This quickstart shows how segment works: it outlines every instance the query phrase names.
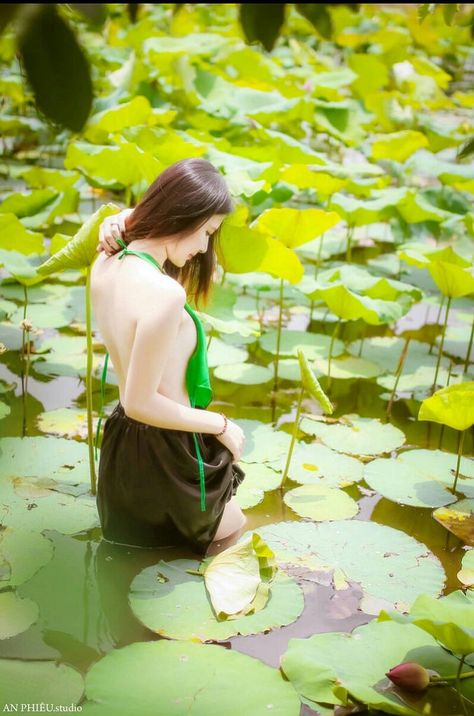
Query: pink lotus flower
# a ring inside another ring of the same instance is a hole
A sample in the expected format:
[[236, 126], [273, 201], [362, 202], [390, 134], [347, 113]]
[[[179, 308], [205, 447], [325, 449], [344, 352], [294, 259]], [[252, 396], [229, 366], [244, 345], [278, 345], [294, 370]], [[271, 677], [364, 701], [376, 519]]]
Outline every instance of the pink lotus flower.
[[393, 683], [403, 689], [410, 691], [417, 692], [425, 690], [430, 681], [430, 676], [427, 670], [420, 665], [414, 662], [404, 662], [394, 667], [385, 674]]

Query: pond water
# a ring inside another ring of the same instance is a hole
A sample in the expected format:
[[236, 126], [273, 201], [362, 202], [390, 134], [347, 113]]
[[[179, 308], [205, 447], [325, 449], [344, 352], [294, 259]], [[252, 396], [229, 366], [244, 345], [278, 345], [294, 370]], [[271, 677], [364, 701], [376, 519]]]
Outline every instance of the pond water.
[[[30, 598], [40, 605], [40, 618], [31, 628], [15, 637], [0, 641], [0, 657], [27, 660], [58, 660], [85, 673], [92, 664], [109, 651], [139, 641], [150, 641], [162, 638], [141, 624], [131, 611], [128, 601], [129, 584], [141, 570], [160, 561], [192, 556], [188, 550], [173, 548], [149, 550], [114, 545], [102, 539], [100, 528], [70, 536], [49, 529], [44, 532], [54, 545], [54, 558], [17, 590], [20, 596]], [[349, 631], [374, 618], [357, 608], [363, 591], [353, 582], [347, 590], [337, 591], [333, 586], [301, 578], [306, 605], [302, 614], [293, 624], [256, 636], [237, 636], [220, 643], [224, 646], [258, 658], [270, 666], [277, 667], [290, 639], [330, 631]], [[444, 593], [460, 588], [456, 576], [464, 552], [461, 541], [452, 536], [446, 549], [446, 530], [431, 517], [431, 510], [398, 504], [385, 498], [362, 481], [343, 489], [358, 502], [360, 510], [353, 519], [374, 522], [401, 530], [426, 545], [441, 562], [447, 577]], [[85, 408], [84, 382], [80, 378], [64, 376], [48, 379], [31, 369], [26, 400], [22, 398], [20, 375], [22, 369], [18, 354], [12, 351], [3, 356], [0, 378], [16, 385], [10, 404], [11, 412], [1, 423], [3, 436], [42, 435], [35, 418], [41, 412], [66, 407]], [[214, 410], [224, 410], [231, 418], [273, 422], [281, 429], [291, 433], [297, 399], [296, 384], [284, 380], [280, 382], [274, 413], [268, 399], [268, 386], [232, 387], [214, 378]], [[335, 417], [352, 413], [384, 419], [387, 402], [379, 396], [384, 390], [373, 381], [359, 379], [347, 380], [334, 379], [330, 395], [336, 405]], [[406, 446], [438, 448], [441, 426], [417, 421], [405, 399], [394, 402], [391, 422], [406, 434]], [[366, 334], [391, 335], [408, 330], [419, 340], [428, 341], [440, 330], [436, 323], [437, 305], [417, 304], [392, 332], [379, 327]], [[246, 511], [248, 531], [269, 523], [302, 520], [283, 501], [279, 490], [266, 492], [263, 502]], [[321, 333], [331, 330], [323, 321], [309, 322], [309, 308], [287, 318], [286, 328]], [[448, 429], [443, 432], [442, 449], [452, 452], [457, 451], [457, 435]], [[59, 335], [78, 335], [74, 329], [44, 329], [41, 340]], [[321, 413], [313, 399], [305, 398], [302, 405], [303, 414]], [[112, 386], [107, 391], [107, 413], [117, 398], [117, 389]], [[359, 335], [354, 326], [347, 325], [344, 340], [355, 340]], [[254, 360], [268, 363], [270, 357], [253, 346]], [[210, 554], [216, 553], [236, 541], [236, 537], [215, 545]], [[464, 455], [473, 454], [472, 432], [465, 439]], [[277, 319], [277, 312], [270, 305], [264, 319], [269, 323]], [[94, 398], [96, 406], [99, 398], [99, 381], [94, 381]], [[307, 706], [302, 705], [301, 714], [313, 713]], [[455, 325], [456, 318], [453, 312], [450, 324]], [[22, 424], [25, 408], [28, 420]], [[288, 488], [298, 485], [289, 480]]]

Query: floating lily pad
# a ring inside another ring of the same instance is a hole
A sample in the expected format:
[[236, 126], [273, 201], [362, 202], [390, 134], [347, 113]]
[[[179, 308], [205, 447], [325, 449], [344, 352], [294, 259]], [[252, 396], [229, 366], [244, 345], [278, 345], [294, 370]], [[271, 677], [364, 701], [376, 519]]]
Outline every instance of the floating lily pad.
[[[44, 355], [40, 354], [34, 364], [34, 370], [42, 375], [55, 376], [65, 376], [74, 377], [78, 376], [85, 377], [86, 373], [86, 354], [76, 354], [56, 353], [52, 352]], [[94, 354], [93, 359], [93, 369], [94, 373], [98, 373], [101, 367], [102, 360], [100, 355]], [[110, 382], [108, 375], [108, 382]]]
[[474, 548], [466, 552], [462, 559], [462, 568], [457, 574], [458, 579], [466, 586], [470, 587], [474, 587]]
[[433, 512], [433, 517], [441, 524], [467, 545], [474, 546], [474, 499], [465, 499], [457, 502], [446, 507], [441, 507]]
[[[347, 351], [355, 356], [360, 356], [379, 365], [385, 372], [394, 373], [396, 369], [406, 341], [396, 336], [376, 336], [363, 339], [361, 352], [361, 341], [357, 340], [347, 345]], [[402, 374], [412, 373], [422, 367], [436, 366], [437, 356], [435, 350], [430, 354], [430, 345], [416, 340], [410, 340]]]
[[45, 703], [64, 708], [66, 704], [75, 704], [79, 702], [83, 693], [83, 677], [76, 669], [56, 661], [39, 661], [14, 659], [0, 659], [0, 681], [2, 685], [2, 699], [3, 704], [32, 703]]
[[[281, 331], [279, 355], [288, 357], [293, 356], [297, 357], [297, 349], [300, 347], [305, 353], [306, 357], [310, 360], [317, 358], [326, 358], [329, 354], [329, 349], [331, 341], [331, 337], [324, 334], [314, 334], [303, 331], [283, 330]], [[262, 349], [274, 355], [277, 353], [277, 331], [269, 331], [261, 336], [259, 340]], [[340, 355], [344, 350], [344, 343], [336, 338], [333, 345], [332, 356]]]
[[304, 602], [303, 595], [297, 583], [283, 572], [279, 571], [271, 584], [271, 596], [264, 608], [254, 613], [229, 621], [218, 621], [215, 616], [207, 594], [203, 577], [186, 573], [187, 569], [196, 570], [200, 563], [195, 560], [178, 559], [171, 562], [162, 561], [143, 570], [135, 577], [131, 584], [129, 599], [131, 608], [136, 617], [147, 627], [158, 634], [169, 638], [199, 641], [216, 640], [224, 640], [237, 634], [248, 635], [279, 627], [295, 621], [303, 610]]
[[308, 418], [303, 418], [300, 424], [301, 430], [309, 434], [316, 435], [327, 446], [337, 451], [357, 455], [375, 455], [394, 450], [404, 444], [405, 437], [402, 431], [390, 424], [384, 424], [378, 419], [360, 417], [355, 414], [349, 414], [339, 419], [349, 424], [328, 424]]
[[[395, 689], [386, 674], [394, 666], [407, 660], [407, 655], [426, 668], [442, 674], [456, 673], [458, 662], [455, 657], [442, 649], [434, 638], [411, 624], [403, 625], [373, 620], [354, 629], [351, 634], [341, 633], [316, 634], [306, 639], [290, 639], [287, 650], [281, 660], [281, 669], [300, 694], [311, 701], [314, 709], [318, 709], [319, 703], [346, 704], [348, 694], [375, 709], [380, 709], [383, 713], [402, 714], [418, 714], [422, 705], [431, 700], [431, 705], [426, 712], [441, 713], [436, 706], [443, 704], [448, 708], [453, 701], [453, 693], [450, 689], [443, 699], [441, 689], [431, 689], [422, 694], [417, 693], [412, 709], [408, 706], [410, 694]], [[467, 664], [463, 668], [466, 672], [471, 668]]]
[[260, 660], [220, 646], [160, 640], [152, 642], [138, 642], [110, 652], [90, 668], [85, 679], [87, 701], [82, 704], [82, 712], [88, 716], [128, 716], [132, 713], [138, 713], [142, 716], [156, 716], [162, 714], [168, 716], [182, 716], [186, 713], [198, 716], [240, 716], [243, 712], [256, 716], [265, 716], [270, 713], [279, 716], [299, 716], [300, 703], [296, 692], [291, 684], [283, 679], [280, 671], [263, 664]]
[[235, 363], [220, 365], [214, 369], [214, 376], [221, 380], [241, 385], [256, 385], [269, 382], [273, 377], [273, 372], [270, 367], [243, 362]]
[[240, 461], [240, 464], [246, 475], [245, 480], [239, 485], [236, 495], [236, 499], [241, 509], [247, 509], [256, 505], [264, 499], [264, 492], [278, 488], [281, 481], [282, 473], [275, 470], [267, 465], [263, 464]]
[[19, 326], [6, 322], [0, 322], [0, 343], [3, 343], [8, 350], [19, 350], [22, 346], [22, 330]]
[[[455, 501], [456, 497], [448, 488], [453, 486], [457, 459], [456, 455], [437, 450], [417, 449], [401, 453], [396, 458], [384, 459], [376, 459], [366, 465], [364, 471], [364, 478], [371, 487], [388, 499], [398, 503], [421, 507], [436, 507], [443, 506]], [[457, 487], [458, 491], [470, 497], [474, 497], [474, 461], [462, 457]]]
[[[27, 311], [27, 317], [32, 323], [35, 328], [58, 328], [68, 326], [74, 317], [74, 313], [72, 309], [64, 304], [51, 302], [47, 304], [29, 304]], [[11, 315], [11, 323], [20, 323], [23, 318], [23, 308], [18, 308], [16, 312]]]
[[39, 609], [37, 604], [29, 598], [21, 598], [13, 591], [0, 592], [0, 639], [8, 639], [27, 630], [37, 620], [39, 613]]
[[[65, 534], [73, 534], [100, 526], [95, 499], [91, 496], [74, 497], [51, 489], [48, 494], [28, 498], [16, 496], [13, 490], [8, 497], [0, 506], [0, 517], [2, 524], [14, 528], [41, 532], [46, 529], [56, 530]], [[4, 487], [2, 497], [4, 499]]]
[[[426, 392], [428, 389], [431, 392], [436, 370], [435, 366], [421, 366], [412, 373], [405, 373], [401, 375], [397, 385], [397, 393], [406, 393], [421, 397], [421, 393]], [[394, 375], [386, 375], [376, 379], [377, 384], [390, 391], [394, 388], [396, 379]], [[447, 369], [441, 367], [438, 372], [437, 383], [442, 384], [448, 383], [449, 374]], [[450, 380], [453, 384], [456, 380], [452, 375]]]
[[51, 478], [58, 481], [76, 484], [89, 481], [88, 448], [86, 443], [60, 438], [35, 436], [22, 438], [12, 437], [0, 439], [0, 472], [4, 477], [17, 476], [37, 478], [44, 477]]
[[242, 458], [245, 462], [263, 462], [272, 463], [279, 462], [279, 457], [287, 452], [292, 437], [287, 433], [281, 430], [275, 430], [269, 425], [254, 420], [240, 419], [235, 420], [243, 430], [246, 438]]
[[[445, 575], [440, 562], [424, 545], [402, 531], [372, 522], [356, 520], [343, 520], [331, 522], [284, 522], [262, 526], [254, 529], [274, 552], [278, 564], [290, 573], [326, 585], [331, 584], [335, 590], [344, 590], [357, 584], [363, 592], [358, 608], [367, 614], [375, 615], [388, 604], [404, 612], [420, 592], [436, 595], [441, 593], [445, 580]], [[250, 533], [245, 533], [240, 539], [247, 539]]]
[[[290, 478], [296, 482], [307, 485], [318, 484], [327, 487], [345, 487], [363, 479], [363, 463], [353, 457], [339, 453], [319, 443], [306, 444], [301, 442], [296, 444], [294, 448], [288, 472]], [[284, 465], [282, 460], [282, 470]]]
[[298, 359], [288, 358], [279, 360], [278, 365], [278, 377], [285, 380], [297, 381], [301, 381], [301, 373]]
[[208, 359], [208, 366], [212, 368], [223, 365], [239, 363], [244, 363], [248, 357], [248, 351], [233, 345], [217, 337], [213, 336], [207, 353]]
[[[343, 357], [332, 359], [330, 366], [330, 374], [332, 378], [341, 379], [373, 378], [378, 376], [385, 371], [378, 365], [364, 358], [360, 358], [351, 356], [343, 356]], [[316, 359], [313, 364], [313, 368], [318, 375], [328, 375], [329, 371], [329, 361], [326, 359]]]
[[0, 587], [15, 586], [22, 584], [32, 577], [40, 568], [49, 562], [53, 555], [54, 548], [52, 542], [41, 533], [20, 529], [5, 528], [0, 533]]
[[71, 438], [76, 437], [87, 438], [88, 434], [87, 421], [87, 411], [71, 408], [60, 408], [39, 414], [36, 419], [38, 429], [42, 432]]
[[349, 519], [356, 515], [359, 509], [357, 502], [350, 497], [340, 489], [332, 488], [321, 485], [310, 484], [301, 486], [288, 491], [284, 496], [284, 502], [299, 515], [315, 521], [323, 521]]

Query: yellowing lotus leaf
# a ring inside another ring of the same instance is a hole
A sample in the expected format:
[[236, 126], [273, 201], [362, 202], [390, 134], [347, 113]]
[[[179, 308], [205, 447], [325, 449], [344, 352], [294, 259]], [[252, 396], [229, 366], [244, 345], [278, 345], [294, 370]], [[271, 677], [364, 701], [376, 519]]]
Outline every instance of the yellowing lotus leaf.
[[474, 424], [474, 381], [450, 385], [437, 391], [430, 397], [424, 400], [421, 404], [418, 416], [418, 420], [424, 420], [436, 422], [450, 427], [456, 430], [466, 430]]

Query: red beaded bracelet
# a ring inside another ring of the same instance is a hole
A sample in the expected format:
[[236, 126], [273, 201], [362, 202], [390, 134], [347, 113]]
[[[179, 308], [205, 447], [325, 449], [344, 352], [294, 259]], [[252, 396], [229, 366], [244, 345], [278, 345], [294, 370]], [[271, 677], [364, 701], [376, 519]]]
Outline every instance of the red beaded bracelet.
[[216, 436], [220, 436], [224, 433], [227, 428], [227, 418], [224, 413], [218, 413], [223, 416], [224, 420], [224, 427], [222, 431], [216, 434]]

